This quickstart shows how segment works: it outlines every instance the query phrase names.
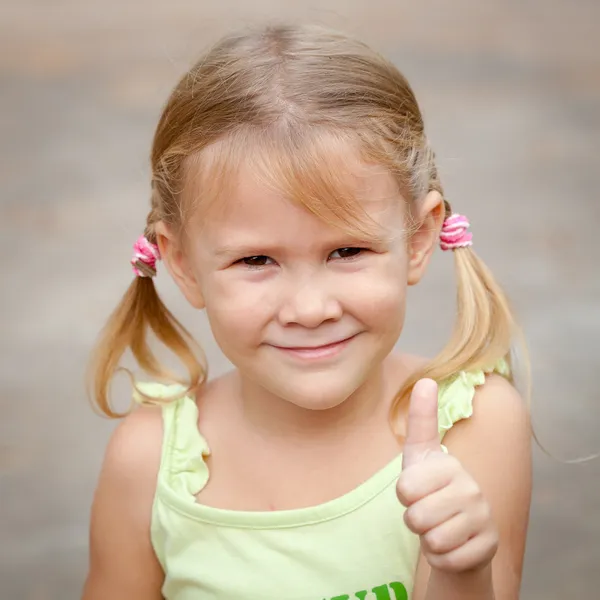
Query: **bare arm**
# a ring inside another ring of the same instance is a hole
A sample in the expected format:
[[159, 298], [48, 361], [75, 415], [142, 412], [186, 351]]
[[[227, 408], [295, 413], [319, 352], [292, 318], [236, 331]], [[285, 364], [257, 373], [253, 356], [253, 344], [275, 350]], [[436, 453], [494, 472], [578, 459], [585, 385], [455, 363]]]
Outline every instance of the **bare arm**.
[[490, 565], [478, 571], [453, 574], [430, 568], [423, 556], [419, 559], [413, 600], [518, 600], [520, 588], [531, 495], [531, 435], [527, 408], [517, 392], [504, 379], [493, 375], [475, 394], [473, 417], [456, 424], [447, 434], [444, 443], [475, 480], [490, 505], [499, 536], [498, 550]]
[[164, 576], [151, 545], [150, 536], [151, 513], [161, 450], [162, 426], [160, 409], [144, 408], [136, 411], [119, 424], [108, 445], [92, 508], [90, 539], [90, 568], [81, 600], [162, 600], [161, 590]]

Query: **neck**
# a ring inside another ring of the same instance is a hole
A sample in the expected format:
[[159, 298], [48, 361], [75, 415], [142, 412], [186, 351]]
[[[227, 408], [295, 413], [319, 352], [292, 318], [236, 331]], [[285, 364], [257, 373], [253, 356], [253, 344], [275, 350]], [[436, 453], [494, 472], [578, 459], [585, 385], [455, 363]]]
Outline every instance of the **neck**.
[[401, 380], [387, 360], [373, 371], [365, 383], [350, 396], [333, 408], [321, 410], [314, 410], [302, 408], [280, 398], [238, 374], [236, 380], [236, 395], [241, 403], [244, 419], [257, 434], [271, 439], [280, 438], [289, 442], [318, 441], [325, 442], [347, 437], [349, 433], [370, 429], [374, 426], [381, 427], [381, 423], [387, 421], [390, 404]]

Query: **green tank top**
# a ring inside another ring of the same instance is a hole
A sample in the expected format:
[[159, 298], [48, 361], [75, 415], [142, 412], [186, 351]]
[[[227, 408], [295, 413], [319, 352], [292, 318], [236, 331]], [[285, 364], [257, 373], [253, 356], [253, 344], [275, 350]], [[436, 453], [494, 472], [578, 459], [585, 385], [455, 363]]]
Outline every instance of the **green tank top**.
[[[166, 600], [410, 600], [419, 552], [419, 538], [408, 530], [403, 521], [404, 508], [396, 498], [395, 484], [403, 466], [401, 454], [365, 482], [345, 495], [320, 505], [301, 509], [267, 512], [249, 512], [218, 509], [199, 504], [195, 497], [206, 484], [210, 476], [205, 459], [211, 451], [198, 429], [198, 412], [194, 399], [188, 396], [163, 405], [164, 439], [151, 525], [152, 545], [165, 574], [162, 594]], [[456, 422], [471, 416], [475, 387], [484, 383], [486, 372], [496, 371], [507, 375], [506, 363], [500, 363], [494, 369], [460, 373], [439, 385], [439, 416], [440, 438]], [[183, 388], [153, 383], [144, 383], [137, 386], [143, 393], [158, 399], [176, 396]]]

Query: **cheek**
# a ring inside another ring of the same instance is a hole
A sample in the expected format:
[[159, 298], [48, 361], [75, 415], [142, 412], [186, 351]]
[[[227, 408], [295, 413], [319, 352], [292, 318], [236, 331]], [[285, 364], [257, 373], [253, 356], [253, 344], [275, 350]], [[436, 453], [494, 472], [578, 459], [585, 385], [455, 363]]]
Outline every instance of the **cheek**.
[[217, 342], [223, 350], [237, 346], [241, 342], [247, 342], [259, 336], [271, 312], [268, 290], [268, 286], [262, 285], [257, 285], [253, 282], [241, 282], [231, 277], [217, 275], [206, 282], [204, 293], [206, 312], [214, 336]]
[[365, 317], [376, 322], [394, 321], [403, 318], [407, 289], [407, 273], [405, 261], [398, 260], [394, 257], [390, 257], [386, 260], [381, 262], [376, 269], [367, 271], [352, 281], [352, 291], [348, 290], [346, 295], [354, 307], [364, 313]]
[[361, 319], [370, 325], [373, 330], [377, 330], [382, 333], [399, 335], [399, 329], [403, 323], [405, 310], [405, 288], [396, 284], [386, 286], [380, 285], [364, 289], [353, 304], [355, 310], [361, 314]]

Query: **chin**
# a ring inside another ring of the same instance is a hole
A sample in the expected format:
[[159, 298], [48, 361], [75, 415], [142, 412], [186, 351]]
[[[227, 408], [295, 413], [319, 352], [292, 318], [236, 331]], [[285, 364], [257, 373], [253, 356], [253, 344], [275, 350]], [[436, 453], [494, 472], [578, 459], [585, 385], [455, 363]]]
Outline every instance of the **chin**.
[[282, 382], [271, 391], [286, 401], [300, 408], [317, 411], [333, 409], [342, 404], [357, 391], [363, 382], [359, 381], [333, 381], [329, 378], [310, 377], [294, 378], [286, 382]]

